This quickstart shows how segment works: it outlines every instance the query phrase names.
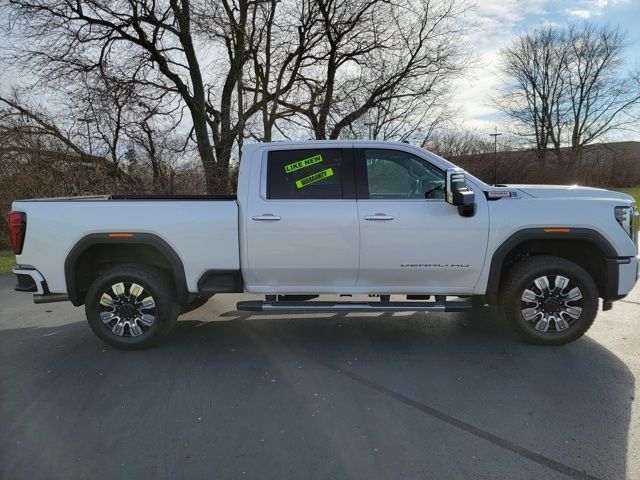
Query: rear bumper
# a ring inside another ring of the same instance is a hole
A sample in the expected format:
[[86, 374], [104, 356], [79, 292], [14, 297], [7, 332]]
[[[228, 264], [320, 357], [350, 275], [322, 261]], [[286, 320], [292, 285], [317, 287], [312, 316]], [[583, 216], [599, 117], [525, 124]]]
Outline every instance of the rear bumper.
[[31, 293], [38, 295], [44, 295], [49, 293], [48, 287], [46, 281], [41, 273], [33, 267], [24, 265], [17, 265], [13, 267], [12, 271], [17, 277], [17, 283], [14, 289], [15, 291]]

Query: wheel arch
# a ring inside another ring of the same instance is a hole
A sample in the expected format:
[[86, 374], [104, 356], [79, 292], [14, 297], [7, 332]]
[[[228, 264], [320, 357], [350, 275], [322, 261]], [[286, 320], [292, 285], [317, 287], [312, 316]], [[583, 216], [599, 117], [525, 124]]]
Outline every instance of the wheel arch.
[[65, 280], [70, 301], [76, 306], [82, 305], [92, 276], [96, 273], [95, 268], [107, 265], [130, 264], [148, 265], [166, 271], [176, 290], [178, 302], [182, 304], [189, 302], [189, 297], [184, 266], [179, 256], [167, 242], [155, 234], [144, 233], [111, 234], [106, 232], [86, 235], [75, 244], [67, 256], [64, 264]]
[[600, 297], [607, 299], [613, 299], [617, 296], [618, 284], [617, 253], [615, 249], [603, 235], [593, 229], [581, 228], [531, 228], [517, 231], [504, 241], [495, 251], [491, 260], [486, 293], [487, 299], [491, 304], [495, 304], [499, 301], [501, 286], [508, 268], [526, 255], [554, 255], [574, 262], [585, 268], [595, 281]]

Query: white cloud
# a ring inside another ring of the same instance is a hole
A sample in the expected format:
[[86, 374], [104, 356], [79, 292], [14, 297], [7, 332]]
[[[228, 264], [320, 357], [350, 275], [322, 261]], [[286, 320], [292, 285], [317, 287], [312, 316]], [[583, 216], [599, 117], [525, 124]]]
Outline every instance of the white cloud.
[[585, 20], [597, 16], [601, 16], [606, 8], [629, 3], [630, 0], [580, 0], [578, 8], [568, 8], [563, 11], [569, 16]]
[[588, 4], [589, 3], [598, 8], [605, 8], [609, 6], [614, 6], [618, 4], [625, 4], [629, 3], [630, 0], [586, 0]]
[[528, 1], [518, 0], [483, 0], [475, 5], [474, 10], [477, 15], [481, 17], [492, 17], [510, 23], [521, 21], [528, 15], [535, 14], [543, 14], [545, 11], [545, 5], [551, 0], [532, 0]]
[[591, 17], [592, 13], [591, 11], [583, 9], [576, 9], [572, 10], [568, 10], [567, 13], [568, 15], [582, 19], [587, 19]]

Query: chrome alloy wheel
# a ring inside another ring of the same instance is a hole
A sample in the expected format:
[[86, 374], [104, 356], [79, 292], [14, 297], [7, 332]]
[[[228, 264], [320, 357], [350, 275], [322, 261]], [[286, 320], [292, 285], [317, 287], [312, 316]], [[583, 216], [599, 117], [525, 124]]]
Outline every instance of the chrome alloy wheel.
[[156, 312], [155, 300], [143, 287], [135, 283], [123, 282], [113, 285], [102, 294], [100, 301], [100, 317], [105, 326], [115, 334], [119, 336], [132, 337], [140, 336], [154, 324]]
[[526, 322], [540, 332], [561, 332], [566, 330], [581, 316], [583, 308], [582, 299], [582, 293], [579, 287], [566, 277], [559, 275], [550, 275], [537, 278], [524, 291], [521, 297], [521, 313]]

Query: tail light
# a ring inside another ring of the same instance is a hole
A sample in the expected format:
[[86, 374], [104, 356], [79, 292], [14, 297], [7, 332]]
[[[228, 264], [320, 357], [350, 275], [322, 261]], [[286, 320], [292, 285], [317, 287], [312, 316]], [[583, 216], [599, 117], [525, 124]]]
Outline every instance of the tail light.
[[23, 247], [26, 230], [26, 214], [22, 212], [9, 212], [8, 217], [9, 237], [13, 252], [17, 255], [21, 254]]

